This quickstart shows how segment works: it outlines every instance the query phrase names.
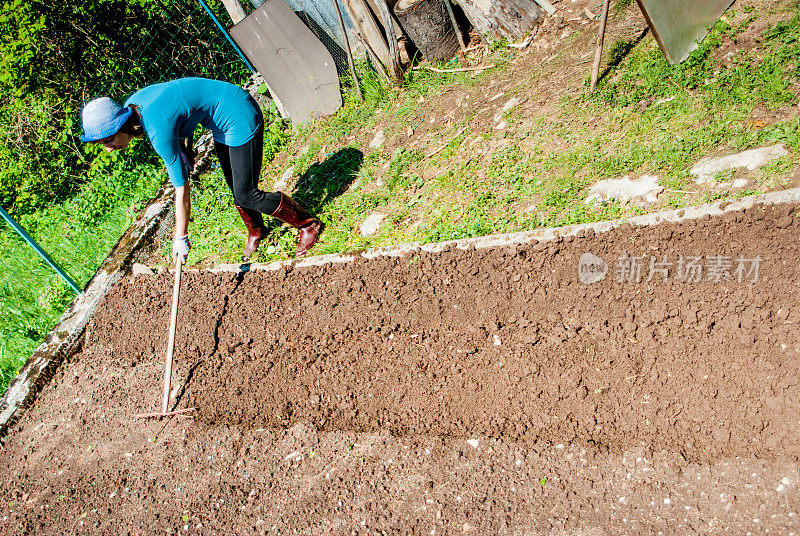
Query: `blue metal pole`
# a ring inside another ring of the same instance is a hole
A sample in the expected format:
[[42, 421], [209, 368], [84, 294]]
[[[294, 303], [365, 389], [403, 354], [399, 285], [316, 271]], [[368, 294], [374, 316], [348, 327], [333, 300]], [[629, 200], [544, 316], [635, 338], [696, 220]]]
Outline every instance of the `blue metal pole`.
[[59, 274], [72, 289], [72, 290], [78, 294], [82, 292], [70, 277], [66, 273], [44, 250], [5, 210], [0, 207], [0, 215], [50, 266]]
[[252, 65], [232, 38], [222, 25], [218, 19], [211, 10], [204, 0], [198, 0], [226, 39], [231, 44], [247, 67], [253, 72], [258, 72]]

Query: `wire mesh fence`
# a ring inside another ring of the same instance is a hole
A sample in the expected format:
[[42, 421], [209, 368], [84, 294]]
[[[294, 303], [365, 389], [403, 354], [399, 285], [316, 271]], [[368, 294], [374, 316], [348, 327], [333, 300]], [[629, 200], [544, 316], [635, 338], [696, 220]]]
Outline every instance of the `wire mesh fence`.
[[[287, 0], [287, 3], [328, 49], [333, 58], [340, 75], [345, 75], [349, 70], [345, 44], [334, 4], [337, 0], [324, 0], [315, 2], [311, 0]], [[341, 13], [351, 46], [356, 42], [352, 29], [353, 25], [344, 6], [339, 1], [339, 9]]]
[[[229, 41], [199, 0], [159, 0], [154, 11], [155, 15], [142, 31], [135, 42], [130, 43], [130, 54], [123, 59], [118, 70], [110, 77], [86, 89], [84, 101], [103, 94], [121, 100], [144, 86], [187, 76], [199, 76], [243, 84], [252, 73], [233, 44]], [[348, 75], [349, 68], [344, 39], [334, 3], [338, 1], [339, 7], [351, 46], [357, 47], [357, 40], [346, 7], [339, 0], [286, 0], [289, 6], [331, 53], [340, 76]], [[223, 27], [228, 28], [232, 23], [220, 0], [206, 0], [207, 5]], [[260, 6], [263, 0], [252, 0], [241, 4], [249, 12]]]
[[[87, 89], [87, 99], [103, 94], [120, 100], [147, 85], [188, 76], [200, 76], [242, 84], [250, 74], [250, 70], [198, 0], [160, 0], [153, 11], [154, 15], [144, 27], [136, 41], [129, 44], [130, 52], [113, 76]], [[224, 13], [221, 3], [211, 0], [207, 3], [217, 13]]]

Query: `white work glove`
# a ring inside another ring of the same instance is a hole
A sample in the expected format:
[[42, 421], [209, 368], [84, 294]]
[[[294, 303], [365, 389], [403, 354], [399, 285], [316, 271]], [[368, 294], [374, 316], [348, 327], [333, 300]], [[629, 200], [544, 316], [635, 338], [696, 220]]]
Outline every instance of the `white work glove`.
[[186, 259], [191, 249], [191, 245], [187, 235], [181, 237], [175, 237], [173, 241], [172, 253], [175, 260], [180, 260], [181, 264], [186, 264]]

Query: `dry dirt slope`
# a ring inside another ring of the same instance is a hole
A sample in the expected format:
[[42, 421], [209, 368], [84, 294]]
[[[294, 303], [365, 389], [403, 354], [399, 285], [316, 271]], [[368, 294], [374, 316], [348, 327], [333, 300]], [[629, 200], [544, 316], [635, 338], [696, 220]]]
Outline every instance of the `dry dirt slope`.
[[[0, 457], [3, 534], [794, 534], [800, 529], [798, 402], [800, 226], [796, 207], [755, 208], [717, 218], [645, 229], [624, 227], [610, 233], [501, 249], [444, 251], [310, 268], [236, 274], [193, 273], [186, 276], [178, 337], [177, 407], [196, 407], [194, 415], [165, 421], [135, 420], [132, 415], [158, 406], [171, 284], [167, 274], [128, 279], [114, 289], [88, 329], [81, 350], [63, 366], [8, 437]], [[607, 261], [610, 271], [605, 280], [588, 286], [578, 281], [578, 259], [588, 251]], [[628, 269], [642, 260], [641, 278]]]

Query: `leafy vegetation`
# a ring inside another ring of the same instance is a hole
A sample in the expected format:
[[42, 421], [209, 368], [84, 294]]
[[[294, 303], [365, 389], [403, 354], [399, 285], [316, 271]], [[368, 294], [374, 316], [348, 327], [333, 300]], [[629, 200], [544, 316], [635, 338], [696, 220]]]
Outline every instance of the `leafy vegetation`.
[[[130, 225], [161, 185], [165, 176], [151, 160], [150, 154], [141, 147], [124, 155], [103, 153], [95, 161], [89, 173], [89, 179], [76, 196], [64, 203], [20, 217], [18, 221], [81, 287], [91, 278], [119, 237]], [[0, 309], [0, 387], [3, 391], [26, 358], [31, 355], [74, 297], [72, 290], [14, 233], [0, 233], [0, 293], [3, 305]]]

